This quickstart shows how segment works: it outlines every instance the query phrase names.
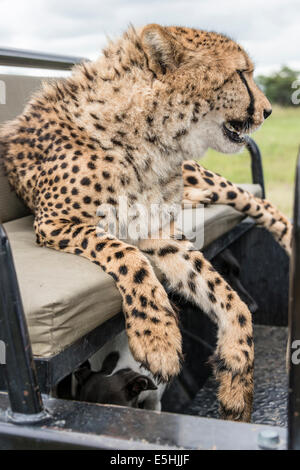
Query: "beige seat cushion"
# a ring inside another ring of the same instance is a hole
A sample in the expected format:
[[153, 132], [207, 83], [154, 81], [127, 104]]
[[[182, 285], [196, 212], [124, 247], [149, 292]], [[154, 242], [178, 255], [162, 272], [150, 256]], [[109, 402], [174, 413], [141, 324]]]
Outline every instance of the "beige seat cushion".
[[[33, 93], [40, 87], [42, 80], [46, 80], [46, 77], [41, 78], [32, 76], [16, 75], [0, 74], [1, 99], [0, 108], [0, 124], [6, 121], [13, 119], [22, 112], [25, 104]], [[29, 210], [24, 205], [21, 200], [18, 199], [14, 191], [10, 189], [7, 179], [4, 175], [0, 158], [0, 221], [5, 222], [19, 218], [29, 214]], [[0, 155], [1, 153], [1, 142], [0, 144]]]
[[[19, 282], [34, 355], [41, 357], [48, 357], [57, 353], [117, 313], [121, 311], [121, 297], [111, 277], [94, 264], [83, 258], [49, 249], [38, 247], [35, 243], [35, 236], [33, 230], [33, 216], [27, 216], [4, 224], [11, 244], [17, 274]], [[231, 208], [219, 205], [204, 209], [204, 245], [206, 245], [235, 226], [244, 217]], [[259, 186], [250, 185], [246, 187], [259, 196], [260, 190]], [[199, 231], [203, 230], [203, 225], [198, 227]]]
[[[17, 196], [15, 192], [10, 188], [7, 177], [4, 175], [4, 171], [3, 166], [0, 159], [0, 222], [5, 222], [19, 218], [24, 216], [30, 213], [23, 203]], [[1, 153], [1, 147], [0, 150]]]

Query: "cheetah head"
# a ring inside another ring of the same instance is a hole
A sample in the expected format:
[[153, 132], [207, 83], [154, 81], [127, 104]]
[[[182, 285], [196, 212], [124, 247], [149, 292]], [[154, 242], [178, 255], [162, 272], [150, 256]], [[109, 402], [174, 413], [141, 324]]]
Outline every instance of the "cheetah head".
[[166, 99], [169, 99], [172, 89], [177, 93], [177, 106], [173, 104], [173, 113], [183, 109], [182, 103], [186, 103], [186, 109], [190, 110], [189, 121], [185, 120], [187, 135], [182, 141], [182, 146], [186, 148], [187, 158], [192, 153], [203, 151], [210, 147], [224, 153], [234, 153], [240, 151], [246, 142], [248, 134], [258, 129], [272, 111], [270, 103], [255, 83], [253, 77], [253, 65], [247, 54], [237, 43], [223, 35], [194, 29], [177, 27], [162, 27], [158, 25], [148, 25], [142, 31], [142, 43], [148, 57], [149, 67], [166, 88]]

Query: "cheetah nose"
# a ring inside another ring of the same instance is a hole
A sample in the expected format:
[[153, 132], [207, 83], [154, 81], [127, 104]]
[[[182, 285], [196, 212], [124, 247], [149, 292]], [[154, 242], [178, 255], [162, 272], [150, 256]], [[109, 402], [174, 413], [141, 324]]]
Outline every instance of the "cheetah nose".
[[264, 109], [263, 113], [264, 119], [266, 119], [271, 115], [272, 111], [272, 109]]

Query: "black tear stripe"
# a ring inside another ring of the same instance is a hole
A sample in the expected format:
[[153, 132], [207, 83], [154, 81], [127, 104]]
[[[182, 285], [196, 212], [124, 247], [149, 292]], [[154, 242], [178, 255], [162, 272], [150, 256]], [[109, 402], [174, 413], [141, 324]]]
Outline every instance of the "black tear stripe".
[[247, 111], [250, 116], [253, 116], [254, 114], [254, 109], [255, 111], [254, 105], [255, 101], [254, 96], [245, 77], [244, 78], [243, 72], [239, 71], [236, 72], [238, 73], [248, 92], [250, 99], [250, 103], [247, 109]]

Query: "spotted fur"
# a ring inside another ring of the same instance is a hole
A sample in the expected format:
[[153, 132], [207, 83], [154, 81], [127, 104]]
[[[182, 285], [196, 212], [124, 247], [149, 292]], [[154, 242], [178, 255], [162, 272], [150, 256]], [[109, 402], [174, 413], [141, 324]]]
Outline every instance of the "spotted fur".
[[[162, 380], [167, 381], [180, 371], [181, 338], [176, 315], [162, 286], [155, 275], [148, 257], [160, 268], [171, 288], [197, 303], [219, 326], [218, 343], [214, 364], [216, 376], [220, 383], [219, 396], [222, 414], [227, 419], [250, 420], [253, 386], [253, 350], [251, 316], [246, 306], [204, 258], [202, 254], [194, 251], [188, 242], [162, 239], [150, 240], [130, 236], [128, 240], [118, 240], [111, 232], [111, 216], [103, 211], [96, 213], [97, 208], [106, 204], [115, 207], [119, 228], [126, 224], [118, 202], [120, 196], [126, 196], [130, 207], [139, 202], [145, 206], [181, 203], [183, 195], [182, 163], [211, 147], [226, 153], [240, 150], [244, 143], [229, 138], [224, 129], [224, 123], [230, 122], [239, 130], [249, 132], [259, 127], [270, 112], [270, 104], [253, 80], [253, 65], [244, 50], [226, 36], [189, 28], [149, 25], [136, 32], [132, 27], [120, 39], [110, 43], [98, 60], [77, 66], [69, 78], [46, 83], [30, 101], [22, 114], [2, 127], [0, 134], [3, 149], [2, 156], [10, 183], [35, 215], [34, 227], [38, 244], [58, 250], [82, 256], [97, 264], [114, 279], [122, 297], [130, 348], [135, 358]], [[165, 227], [162, 221], [155, 229], [161, 234]], [[138, 222], [145, 227], [143, 216], [138, 215]]]
[[267, 229], [284, 249], [290, 257], [291, 251], [292, 224], [270, 201], [256, 197], [227, 180], [223, 177], [208, 170], [193, 161], [183, 163], [184, 194], [182, 202], [195, 204], [200, 203], [207, 203], [226, 204], [247, 215], [251, 216], [258, 225]]

